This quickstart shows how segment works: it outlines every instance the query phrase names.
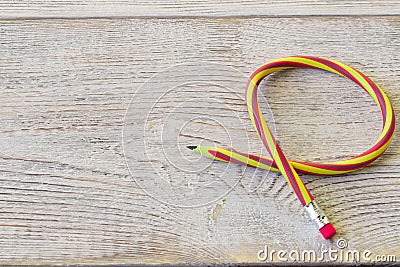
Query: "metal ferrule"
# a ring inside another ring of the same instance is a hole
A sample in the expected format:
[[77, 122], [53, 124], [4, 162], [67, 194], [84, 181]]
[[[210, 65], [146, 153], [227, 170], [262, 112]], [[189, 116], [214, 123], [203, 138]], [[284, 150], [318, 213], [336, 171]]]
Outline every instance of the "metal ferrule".
[[308, 204], [304, 206], [304, 208], [311, 219], [312, 220], [315, 222], [318, 227], [318, 229], [322, 228], [324, 226], [329, 223], [329, 219], [327, 217], [315, 201], [313, 201]]

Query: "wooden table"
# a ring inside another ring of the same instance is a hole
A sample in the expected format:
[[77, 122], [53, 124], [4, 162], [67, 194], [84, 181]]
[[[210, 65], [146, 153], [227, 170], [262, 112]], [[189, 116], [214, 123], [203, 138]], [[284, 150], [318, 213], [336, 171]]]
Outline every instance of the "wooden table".
[[[389, 150], [371, 166], [351, 174], [338, 176], [301, 176], [339, 231], [332, 241], [323, 240], [280, 174], [214, 162], [191, 153], [186, 145], [213, 144], [246, 152], [267, 154], [251, 125], [244, 100], [244, 89], [247, 78], [256, 67], [278, 57], [301, 54], [323, 56], [344, 62], [360, 70], [377, 82], [388, 94], [396, 112], [400, 114], [400, 4], [396, 1], [328, 1], [306, 0], [298, 2], [290, 0], [256, 1], [110, 1], [106, 0], [76, 1], [2, 0], [0, 4], [0, 171], [0, 264], [94, 264], [174, 264], [263, 263], [256, 255], [264, 248], [292, 251], [336, 249], [339, 237], [346, 241], [350, 250], [370, 251], [374, 260], [376, 255], [395, 255], [399, 261], [400, 241], [400, 144], [396, 135]], [[291, 70], [273, 76], [261, 85], [262, 108], [288, 158], [311, 161], [333, 161], [350, 157], [366, 150], [380, 134], [381, 120], [378, 108], [371, 98], [353, 83], [335, 75], [314, 70]]]

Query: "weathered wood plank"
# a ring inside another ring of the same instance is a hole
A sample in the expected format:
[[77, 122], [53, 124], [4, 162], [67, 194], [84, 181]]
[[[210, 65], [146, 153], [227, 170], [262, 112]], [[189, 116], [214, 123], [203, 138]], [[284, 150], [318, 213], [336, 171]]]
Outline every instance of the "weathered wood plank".
[[43, 0], [25, 0], [21, 1], [13, 0], [2, 0], [0, 3], [0, 18], [66, 18], [111, 17], [191, 17], [250, 16], [294, 16], [315, 15], [319, 16], [324, 15], [400, 15], [400, 5], [398, 1], [392, 0], [386, 0], [380, 1], [372, 0], [352, 1], [348, 0], [342, 1], [332, 1], [310, 0], [299, 1], [291, 0], [281, 0], [261, 1], [257, 0], [233, 1], [221, 0], [223, 1], [214, 1], [210, 0], [200, 1], [185, 0], [183, 1], [176, 0], [164, 1], [158, 0], [154, 1], [144, 0], [121, 0], [117, 1], [103, 0], [78, 0], [74, 1], [68, 0], [51, 1]]
[[[272, 249], [322, 249], [335, 248], [334, 242], [324, 241], [303, 213], [300, 205], [281, 176], [217, 163], [204, 170], [210, 161], [194, 155], [184, 147], [204, 140], [240, 150], [261, 151], [261, 145], [248, 119], [243, 93], [247, 76], [259, 65], [277, 57], [295, 54], [309, 54], [334, 58], [360, 69], [380, 84], [391, 98], [396, 112], [400, 112], [400, 94], [397, 87], [400, 81], [399, 55], [400, 17], [367, 18], [193, 19], [44, 20], [2, 21], [0, 25], [0, 141], [0, 264], [198, 263], [258, 262], [257, 252], [266, 245]], [[309, 160], [332, 160], [352, 156], [366, 149], [378, 135], [381, 124], [378, 109], [371, 99], [352, 83], [336, 76], [311, 70], [298, 70], [271, 77], [268, 87], [263, 87], [274, 117], [276, 132], [284, 150], [290, 158]], [[396, 137], [389, 151], [372, 166], [356, 173], [337, 177], [302, 176], [338, 229], [338, 237], [346, 238], [352, 249], [371, 250], [373, 254], [398, 254], [399, 234], [400, 145]], [[121, 141], [126, 108], [137, 90], [132, 106], [127, 113], [124, 135], [126, 157], [134, 178], [128, 173]], [[171, 69], [151, 78], [155, 73], [177, 64], [186, 64]], [[195, 208], [179, 207], [204, 204], [211, 203]], [[139, 186], [144, 187], [154, 198], [147, 195]], [[139, 157], [146, 147], [146, 158]]]

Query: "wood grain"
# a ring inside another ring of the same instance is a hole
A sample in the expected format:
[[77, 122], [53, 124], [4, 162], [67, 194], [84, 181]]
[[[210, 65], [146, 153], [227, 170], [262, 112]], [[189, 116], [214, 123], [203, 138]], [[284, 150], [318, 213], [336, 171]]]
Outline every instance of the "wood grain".
[[176, 0], [163, 1], [159, 0], [152, 1], [146, 0], [120, 0], [116, 1], [104, 0], [60, 0], [56, 1], [40, 0], [2, 0], [0, 3], [0, 18], [4, 19], [27, 18], [93, 18], [116, 17], [215, 17], [268, 16], [304, 16], [311, 15], [315, 16], [338, 15], [342, 16], [355, 15], [400, 15], [400, 4], [394, 0], [383, 0], [379, 1], [373, 0], [349, 1], [351, 0], [339, 1], [304, 0], [302, 1], [288, 0], [272, 0], [268, 1], [250, 0], [231, 1], [225, 0], [214, 1], [210, 0], [199, 1], [187, 0], [182, 1]]
[[[4, 20], [0, 22], [0, 84], [2, 95], [0, 99], [0, 264], [57, 264], [232, 263], [259, 262], [256, 253], [266, 245], [272, 249], [335, 249], [335, 242], [324, 241], [304, 214], [300, 205], [281, 175], [226, 165], [193, 155], [184, 146], [204, 142], [256, 153], [263, 150], [248, 118], [243, 96], [246, 79], [256, 67], [274, 58], [296, 54], [318, 55], [336, 59], [360, 69], [384, 88], [391, 100], [396, 112], [400, 112], [399, 65], [400, 17], [309, 18], [132, 19], [38, 20]], [[263, 101], [262, 106], [285, 152], [290, 158], [306, 160], [336, 160], [352, 156], [367, 149], [379, 135], [381, 120], [376, 104], [354, 84], [332, 74], [311, 70], [292, 70], [274, 76], [261, 86], [270, 108]], [[392, 145], [385, 155], [371, 166], [355, 173], [336, 177], [301, 176], [338, 229], [338, 236], [346, 239], [352, 249], [369, 250], [374, 254], [398, 254], [400, 225], [398, 220], [400, 208], [400, 145], [396, 134]]]

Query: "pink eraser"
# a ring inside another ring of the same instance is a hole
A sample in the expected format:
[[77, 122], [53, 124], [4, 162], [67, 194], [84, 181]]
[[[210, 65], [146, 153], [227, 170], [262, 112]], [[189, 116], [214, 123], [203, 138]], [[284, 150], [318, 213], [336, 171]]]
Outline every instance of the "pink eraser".
[[329, 223], [320, 228], [319, 230], [322, 235], [325, 239], [331, 239], [336, 233], [336, 231], [334, 227], [331, 223]]

